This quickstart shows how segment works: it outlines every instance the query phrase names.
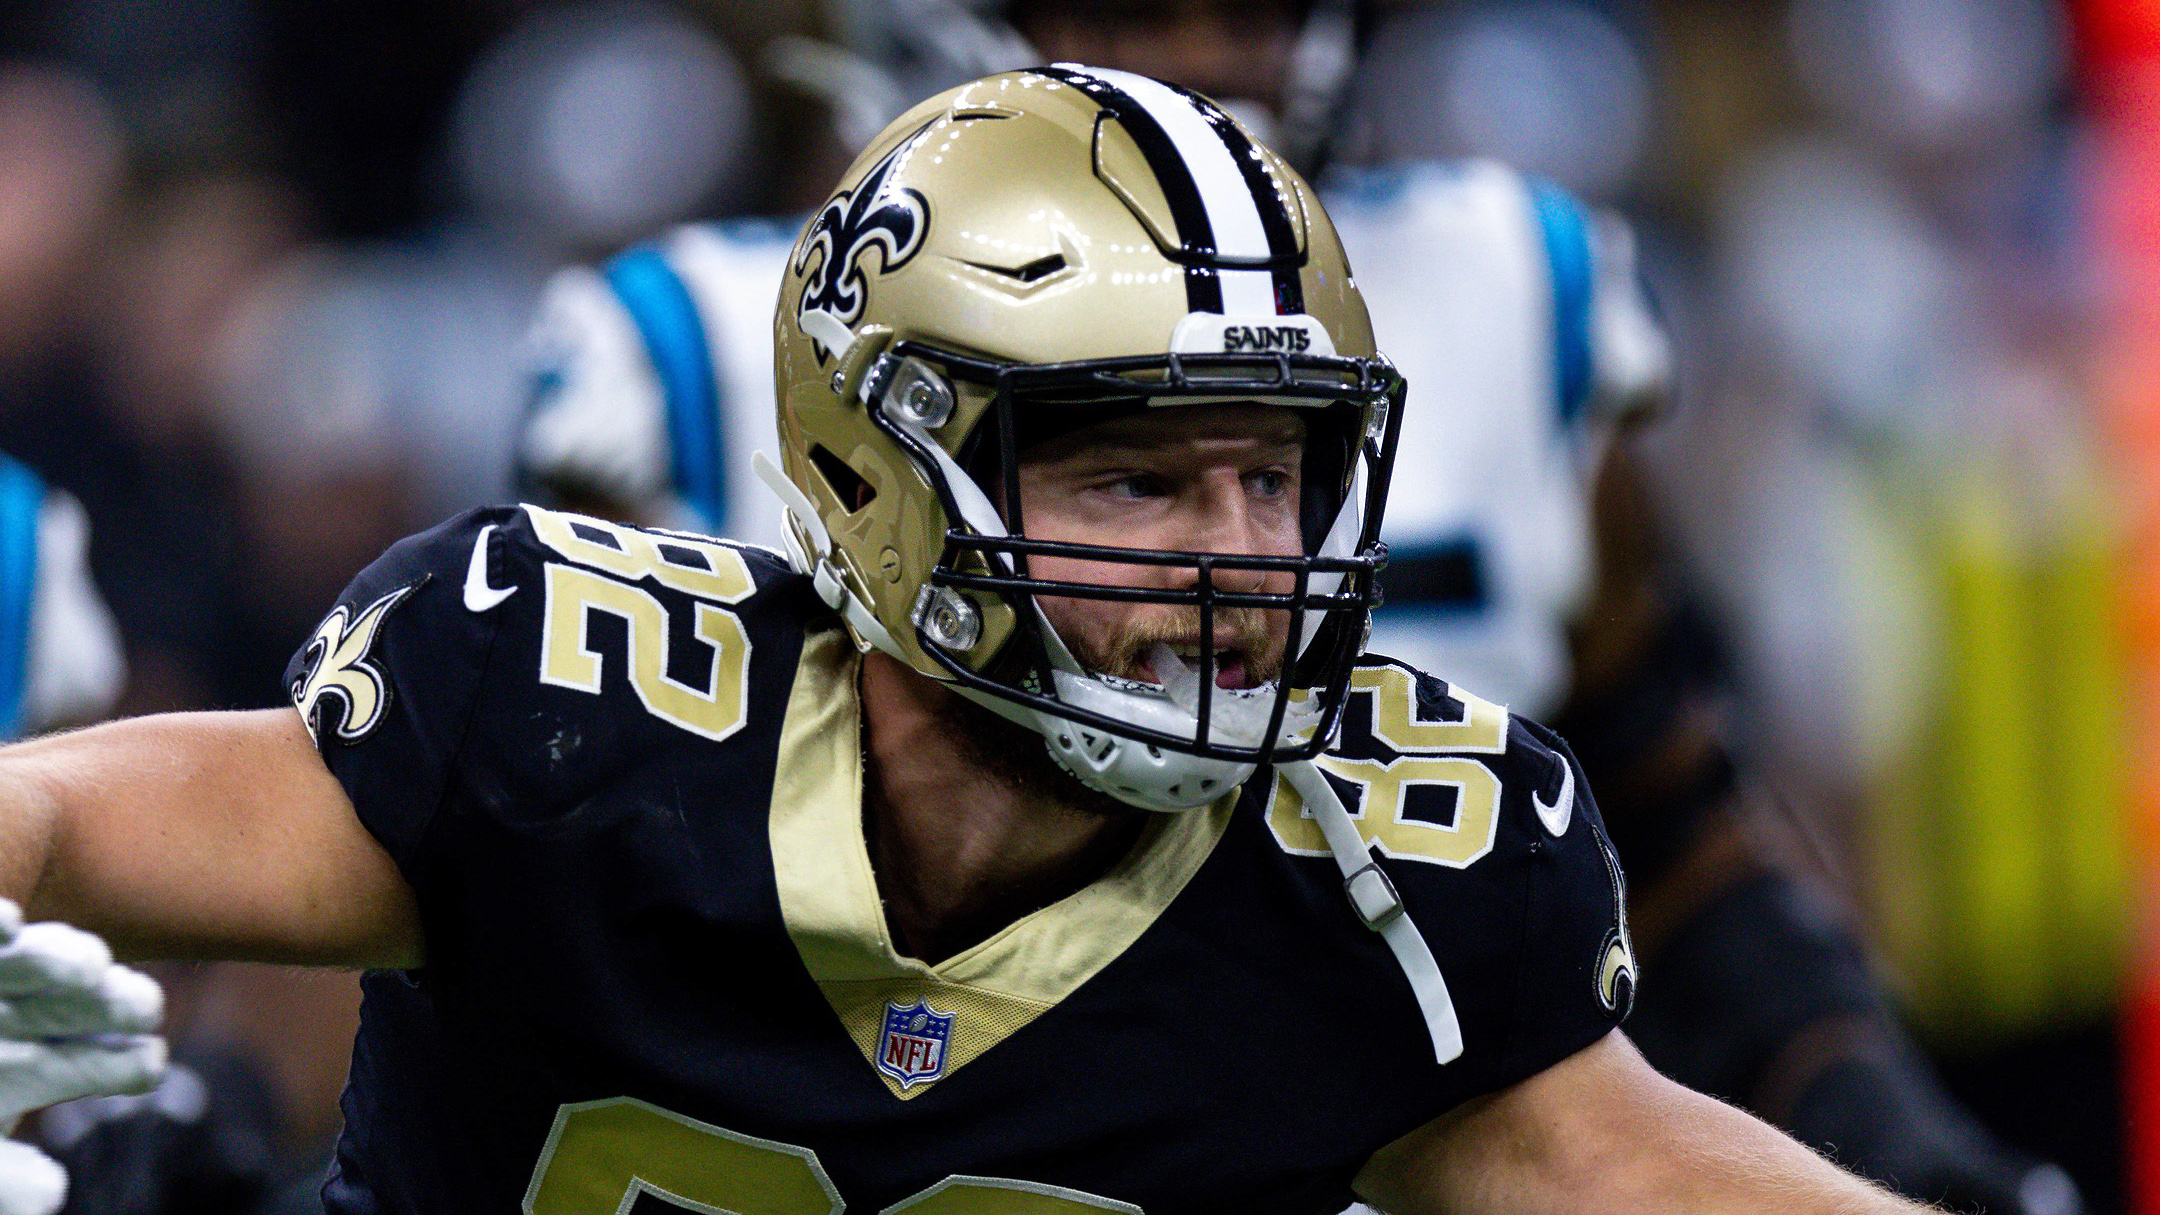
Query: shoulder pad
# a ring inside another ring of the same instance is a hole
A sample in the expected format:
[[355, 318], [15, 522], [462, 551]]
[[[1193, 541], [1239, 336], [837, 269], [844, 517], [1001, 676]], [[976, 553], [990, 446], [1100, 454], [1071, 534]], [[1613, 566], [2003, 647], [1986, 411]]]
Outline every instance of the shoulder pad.
[[[1369, 656], [1357, 667], [1338, 745], [1317, 760], [1400, 899], [1400, 904], [1430, 944], [1460, 1014], [1461, 1040], [1475, 1067], [1493, 1069], [1493, 1088], [1550, 1065], [1605, 1032], [1626, 1015], [1634, 990], [1635, 962], [1625, 920], [1623, 878], [1579, 767], [1556, 735], [1504, 708], [1391, 659]], [[1280, 848], [1294, 856], [1331, 857], [1319, 827], [1287, 780], [1279, 778], [1267, 805], [1267, 825]]]
[[[1368, 655], [1353, 672], [1349, 698], [1337, 744], [1315, 762], [1332, 778], [1366, 838], [1391, 857], [1463, 869], [1490, 854], [1501, 830], [1503, 782], [1527, 766], [1535, 768], [1540, 786], [1555, 772], [1549, 759], [1524, 753], [1510, 713], [1503, 707], [1391, 659]], [[1269, 826], [1283, 848], [1294, 855], [1329, 857], [1325, 839], [1285, 780], [1279, 778], [1269, 806]]]
[[804, 630], [817, 622], [815, 599], [775, 554], [702, 536], [637, 528], [529, 506], [475, 510], [398, 544], [360, 574], [288, 667], [288, 688], [333, 773], [343, 782], [363, 822], [408, 872], [449, 789], [469, 789], [495, 813], [531, 812], [576, 783], [565, 771], [609, 771], [627, 756], [730, 740], [774, 702], [753, 687], [786, 688]]

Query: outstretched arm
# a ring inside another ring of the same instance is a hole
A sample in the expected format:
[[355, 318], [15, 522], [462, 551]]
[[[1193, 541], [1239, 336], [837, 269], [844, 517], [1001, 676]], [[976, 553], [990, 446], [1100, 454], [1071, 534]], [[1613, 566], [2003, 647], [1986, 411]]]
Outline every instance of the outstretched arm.
[[1486, 1212], [1567, 1215], [1585, 1211], [1658, 1213], [1731, 1212], [1737, 1215], [1895, 1215], [1925, 1210], [1848, 1174], [1768, 1125], [1730, 1106], [1682, 1087], [1653, 1071], [1618, 1030], [1593, 1045], [1512, 1087], [1467, 1105], [1380, 1150], [1357, 1177], [1354, 1187], [1372, 1204], [1396, 1215], [1465, 1215]]
[[124, 956], [224, 958], [348, 966], [411, 967], [422, 961], [422, 939], [414, 896], [391, 859], [361, 824], [341, 785], [327, 770], [297, 712], [290, 710], [171, 714], [122, 721], [0, 748], [0, 894], [21, 902], [35, 919], [58, 918], [101, 934]]

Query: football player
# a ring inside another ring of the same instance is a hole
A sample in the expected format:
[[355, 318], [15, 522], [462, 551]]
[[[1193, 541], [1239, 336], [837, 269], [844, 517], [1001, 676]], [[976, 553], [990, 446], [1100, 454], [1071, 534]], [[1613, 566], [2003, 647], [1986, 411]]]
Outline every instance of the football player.
[[480, 510], [397, 546], [358, 578], [290, 668], [295, 709], [137, 718], [0, 752], [0, 887], [136, 950], [371, 966], [331, 1210], [611, 1215], [632, 1210], [1334, 1212], [1356, 1192], [1395, 1212], [1488, 1209], [1912, 1210], [1746, 1115], [1659, 1077], [1616, 1030], [1634, 990], [1621, 878], [1581, 773], [1553, 734], [1464, 690], [1362, 650], [1405, 391], [1379, 351], [1332, 226], [1307, 184], [1210, 102], [1136, 76], [1067, 67], [994, 76], [919, 105], [868, 147], [799, 238], [774, 323], [784, 470], [760, 468], [787, 507], [791, 555], [527, 507]]
[[115, 622], [90, 577], [88, 565], [89, 522], [83, 509], [72, 495], [47, 485], [34, 471], [8, 456], [0, 455], [0, 739], [10, 739], [98, 719], [112, 708], [126, 676]]
[[[166, 1044], [154, 1034], [162, 1013], [162, 992], [148, 976], [113, 964], [108, 948], [91, 934], [60, 924], [24, 925], [17, 905], [0, 898], [0, 1134], [10, 1133], [24, 1113], [78, 1097], [138, 1093], [155, 1086], [163, 1070]], [[0, 738], [15, 738], [97, 718], [111, 709], [125, 673], [114, 621], [90, 579], [87, 566], [88, 522], [80, 504], [13, 459], [0, 455]], [[29, 1144], [0, 1138], [0, 1215], [51, 1215], [64, 1201], [67, 1180], [59, 1165]]]
[[[1626, 224], [1489, 161], [1335, 170], [1319, 186], [1385, 347], [1419, 392], [1404, 420], [1388, 516], [1387, 607], [1376, 615], [1375, 645], [1533, 716], [1552, 714], [1591, 772], [1638, 893], [1636, 912], [1661, 979], [1633, 1022], [1636, 1039], [1659, 1069], [1760, 1113], [1858, 1170], [1919, 1197], [2032, 1215], [2066, 1215], [2080, 1205], [2066, 1174], [2008, 1153], [1943, 1094], [1883, 1001], [1853, 928], [1822, 898], [1764, 859], [1744, 822], [1766, 798], [1738, 778], [1717, 726], [1724, 681], [1702, 613], [1664, 568], [1631, 434], [1665, 390], [1670, 356], [1639, 285]], [[782, 544], [779, 522], [749, 466], [773, 404], [763, 304], [787, 270], [790, 227], [762, 219], [684, 226], [598, 270], [569, 268], [552, 283], [533, 330], [537, 391], [519, 449], [529, 488], [598, 513]], [[932, 21], [919, 3], [862, 4], [853, 23], [869, 60], [905, 60], [916, 77], [936, 64], [1022, 55], [1112, 63], [1241, 100], [1240, 115], [1274, 116], [1311, 159], [1317, 120], [1337, 108], [1354, 26], [1348, 4], [1165, 0], [1161, 2], [1003, 5], [1011, 29], [978, 12], [953, 10]], [[888, 45], [934, 29], [901, 56]], [[1050, 258], [1013, 271], [1047, 276]]]

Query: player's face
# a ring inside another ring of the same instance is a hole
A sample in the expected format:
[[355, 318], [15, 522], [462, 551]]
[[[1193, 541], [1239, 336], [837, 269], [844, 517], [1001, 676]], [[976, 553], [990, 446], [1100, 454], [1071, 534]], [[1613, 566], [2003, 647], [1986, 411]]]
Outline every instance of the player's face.
[[[1297, 411], [1280, 406], [1240, 403], [1155, 408], [1030, 447], [1021, 457], [1018, 481], [1026, 534], [1031, 538], [1127, 548], [1294, 557], [1304, 553], [1299, 513], [1305, 426]], [[1050, 622], [1082, 662], [1094, 671], [1159, 683], [1149, 656], [1160, 643], [1195, 663], [1203, 641], [1197, 608], [1046, 596], [1040, 602]], [[1213, 616], [1218, 687], [1251, 689], [1279, 672], [1288, 630], [1287, 611], [1221, 608]], [[1040, 556], [1029, 558], [1030, 571], [1039, 578], [1151, 589], [1191, 589], [1199, 576], [1191, 566], [1149, 566]], [[1288, 572], [1233, 571], [1213, 575], [1218, 590], [1290, 593], [1295, 579]]]
[[1248, 100], [1277, 109], [1303, 8], [1292, 0], [1024, 0], [1011, 13], [1014, 24], [1048, 62], [1075, 62], [1130, 71], [1179, 84], [1220, 100]]

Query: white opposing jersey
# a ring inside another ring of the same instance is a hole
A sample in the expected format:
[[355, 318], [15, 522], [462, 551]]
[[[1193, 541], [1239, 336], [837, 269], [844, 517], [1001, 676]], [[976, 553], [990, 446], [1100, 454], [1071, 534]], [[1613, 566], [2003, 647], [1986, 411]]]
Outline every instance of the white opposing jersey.
[[772, 317], [797, 224], [750, 220], [681, 226], [654, 242], [625, 252], [599, 271], [577, 266], [558, 272], [545, 291], [529, 341], [533, 398], [515, 451], [525, 474], [589, 489], [642, 510], [647, 522], [711, 533], [772, 548], [783, 544], [778, 505], [754, 477], [751, 456], [776, 444]]
[[[1565, 628], [1592, 583], [1589, 491], [1604, 420], [1653, 394], [1666, 376], [1666, 350], [1636, 282], [1627, 228], [1493, 163], [1402, 165], [1336, 174], [1320, 188], [1371, 313], [1379, 345], [1406, 375], [1410, 391], [1387, 516], [1391, 561], [1373, 646], [1535, 715], [1555, 708], [1569, 683]], [[639, 506], [648, 518], [778, 548], [778, 509], [748, 470], [751, 452], [775, 442], [771, 315], [796, 225], [756, 221], [687, 226], [622, 255], [602, 271], [567, 269], [550, 285], [533, 333], [534, 401], [518, 451], [526, 472]]]
[[118, 697], [125, 673], [116, 624], [90, 579], [87, 562], [88, 519], [72, 495], [47, 487], [35, 473], [12, 459], [0, 455], [0, 740], [102, 717]]
[[1610, 419], [1657, 394], [1667, 376], [1668, 352], [1636, 280], [1631, 236], [1625, 225], [1493, 162], [1400, 165], [1332, 174], [1321, 190], [1371, 315], [1378, 345], [1406, 376], [1409, 394], [1385, 521], [1391, 559], [1382, 581], [1389, 602], [1377, 617], [1373, 648], [1468, 685], [1533, 717], [1556, 709], [1571, 680], [1565, 629], [1592, 586], [1591, 483]]

